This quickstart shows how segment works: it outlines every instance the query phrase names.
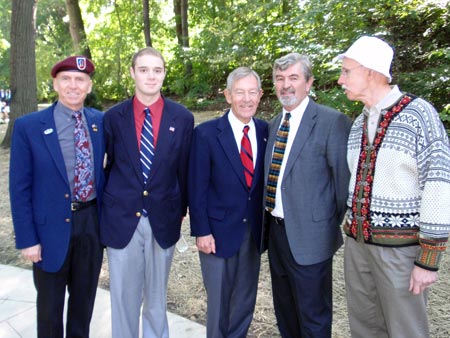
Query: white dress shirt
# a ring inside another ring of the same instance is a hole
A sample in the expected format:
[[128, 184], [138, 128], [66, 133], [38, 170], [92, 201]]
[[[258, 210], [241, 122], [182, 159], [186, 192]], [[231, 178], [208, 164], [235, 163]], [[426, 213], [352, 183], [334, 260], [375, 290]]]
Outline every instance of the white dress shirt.
[[253, 159], [253, 167], [255, 167], [256, 160], [257, 154], [257, 143], [255, 125], [253, 119], [250, 120], [249, 123], [245, 124], [238, 119], [234, 114], [230, 108], [230, 110], [228, 115], [228, 119], [232, 128], [233, 132], [235, 138], [239, 153], [240, 153], [241, 149], [241, 142], [243, 135], [243, 129], [248, 124], [249, 128], [248, 134], [251, 144]]
[[[309, 102], [309, 97], [307, 96], [295, 109], [290, 112], [291, 116], [289, 122], [290, 127], [287, 142], [283, 159], [281, 166], [276, 189], [275, 207], [271, 213], [274, 217], [284, 218], [283, 204], [282, 202], [281, 187], [286, 166], [287, 161], [295, 138], [301, 122], [303, 116], [306, 108]], [[281, 125], [287, 112], [283, 107], [283, 116], [279, 125], [278, 130]], [[273, 149], [272, 152], [273, 155]]]

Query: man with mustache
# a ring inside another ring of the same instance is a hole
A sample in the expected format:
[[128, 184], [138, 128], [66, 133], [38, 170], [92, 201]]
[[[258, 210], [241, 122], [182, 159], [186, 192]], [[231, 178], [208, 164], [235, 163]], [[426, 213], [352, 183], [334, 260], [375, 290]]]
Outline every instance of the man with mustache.
[[346, 161], [346, 146], [351, 123], [347, 116], [331, 108], [315, 103], [308, 95], [313, 83], [312, 67], [308, 57], [297, 53], [291, 53], [275, 61], [273, 69], [273, 78], [277, 96], [283, 107], [283, 111], [271, 121], [269, 128], [269, 136], [265, 157], [265, 178], [266, 186], [265, 205], [266, 213], [265, 232], [268, 237], [269, 260], [271, 273], [273, 298], [277, 323], [282, 337], [331, 337], [332, 311], [332, 259], [334, 254], [343, 243], [340, 225], [344, 216], [348, 189], [349, 173]]
[[342, 60], [342, 68], [338, 83], [344, 88], [348, 99], [364, 103], [363, 113], [355, 120], [350, 133], [348, 144], [348, 161], [351, 173], [348, 203], [348, 218], [343, 230], [347, 235], [345, 247], [345, 274], [349, 319], [352, 337], [376, 338], [383, 337], [429, 337], [428, 321], [426, 308], [428, 295], [427, 288], [436, 281], [440, 259], [446, 247], [450, 226], [450, 152], [447, 134], [437, 112], [431, 104], [411, 94], [401, 92], [397, 86], [390, 86], [391, 79], [390, 68], [394, 50], [384, 41], [375, 37], [363, 36], [338, 58]]

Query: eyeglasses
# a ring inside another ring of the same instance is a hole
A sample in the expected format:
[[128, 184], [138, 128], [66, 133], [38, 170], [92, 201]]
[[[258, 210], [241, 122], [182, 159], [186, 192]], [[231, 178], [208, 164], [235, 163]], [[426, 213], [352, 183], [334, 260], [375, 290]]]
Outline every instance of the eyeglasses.
[[359, 65], [357, 66], [356, 66], [352, 68], [348, 69], [344, 68], [341, 69], [341, 76], [346, 77], [348, 77], [351, 71], [360, 67], [364, 67], [363, 65]]

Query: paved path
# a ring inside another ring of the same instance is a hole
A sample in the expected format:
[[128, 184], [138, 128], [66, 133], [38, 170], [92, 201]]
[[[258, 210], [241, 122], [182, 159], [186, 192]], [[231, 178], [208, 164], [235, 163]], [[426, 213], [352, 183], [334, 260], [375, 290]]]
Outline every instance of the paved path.
[[[0, 264], [0, 338], [36, 338], [36, 293], [33, 282], [31, 270], [23, 269]], [[97, 294], [91, 326], [91, 338], [107, 338], [111, 337], [110, 303], [109, 291], [99, 288]], [[206, 330], [204, 326], [174, 314], [168, 312], [169, 328], [171, 338], [200, 338], [206, 336]]]

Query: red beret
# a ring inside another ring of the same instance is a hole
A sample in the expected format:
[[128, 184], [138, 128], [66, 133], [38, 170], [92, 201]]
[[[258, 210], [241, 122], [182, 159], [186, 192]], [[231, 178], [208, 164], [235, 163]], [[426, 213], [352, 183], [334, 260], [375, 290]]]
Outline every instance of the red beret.
[[91, 60], [84, 56], [71, 56], [59, 62], [54, 65], [51, 71], [51, 75], [54, 79], [58, 72], [65, 71], [77, 71], [85, 73], [90, 76], [95, 70], [95, 66]]

